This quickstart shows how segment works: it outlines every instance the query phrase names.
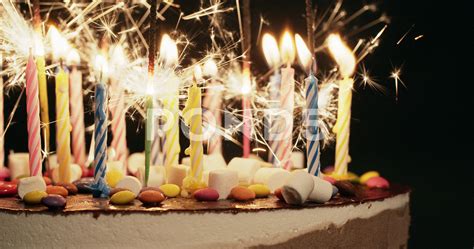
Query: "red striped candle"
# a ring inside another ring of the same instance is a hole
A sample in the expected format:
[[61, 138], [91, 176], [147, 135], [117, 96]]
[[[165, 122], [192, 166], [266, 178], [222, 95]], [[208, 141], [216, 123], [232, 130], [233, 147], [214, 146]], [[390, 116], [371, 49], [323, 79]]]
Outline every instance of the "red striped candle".
[[111, 88], [110, 86], [111, 97], [109, 107], [112, 117], [111, 125], [113, 137], [111, 144], [111, 146], [115, 151], [116, 155], [115, 159], [119, 161], [126, 162], [127, 154], [126, 129], [125, 111], [124, 92], [122, 86], [121, 88], [116, 79], [111, 79]]
[[27, 63], [26, 70], [26, 86], [27, 108], [27, 119], [28, 139], [29, 161], [30, 176], [42, 176], [41, 165], [41, 151], [40, 128], [39, 103], [38, 82], [38, 78], [36, 65], [31, 54], [30, 55]]

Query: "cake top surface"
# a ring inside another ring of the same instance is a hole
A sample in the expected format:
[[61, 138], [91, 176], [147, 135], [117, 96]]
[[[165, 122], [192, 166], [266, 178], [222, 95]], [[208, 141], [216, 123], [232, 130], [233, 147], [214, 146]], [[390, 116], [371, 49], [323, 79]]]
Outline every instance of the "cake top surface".
[[136, 199], [131, 205], [116, 205], [110, 204], [108, 199], [102, 198], [94, 198], [90, 195], [82, 194], [68, 196], [65, 208], [61, 210], [48, 210], [47, 206], [39, 205], [26, 205], [17, 197], [0, 198], [0, 211], [18, 213], [22, 212], [59, 214], [72, 214], [80, 212], [92, 212], [98, 214], [105, 213], [125, 213], [142, 212], [157, 214], [163, 214], [173, 212], [228, 212], [232, 213], [245, 212], [251, 212], [290, 209], [312, 208], [325, 207], [347, 205], [357, 205], [361, 203], [373, 201], [380, 201], [398, 195], [410, 192], [410, 188], [402, 185], [394, 184], [388, 189], [370, 189], [361, 185], [355, 185], [355, 195], [351, 196], [338, 194], [329, 201], [324, 204], [306, 203], [302, 206], [294, 206], [278, 200], [278, 198], [273, 195], [267, 198], [258, 198], [252, 201], [244, 202], [240, 202], [229, 200], [214, 202], [199, 202], [192, 198], [171, 198], [164, 201], [159, 206], [146, 206]]

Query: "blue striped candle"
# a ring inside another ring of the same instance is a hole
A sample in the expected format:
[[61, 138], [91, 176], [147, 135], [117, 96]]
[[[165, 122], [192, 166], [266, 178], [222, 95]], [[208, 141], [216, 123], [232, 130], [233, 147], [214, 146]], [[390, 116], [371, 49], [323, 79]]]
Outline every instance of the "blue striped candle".
[[109, 191], [105, 179], [106, 170], [107, 150], [107, 95], [106, 88], [105, 84], [96, 84], [95, 91], [95, 113], [94, 117], [95, 121], [95, 132], [94, 130], [95, 138], [94, 165], [95, 169], [94, 174], [94, 182], [92, 186], [93, 192], [93, 197], [100, 197], [104, 198], [108, 197]]
[[307, 107], [306, 114], [306, 135], [307, 141], [306, 145], [307, 149], [307, 168], [309, 173], [316, 176], [320, 176], [320, 170], [321, 166], [320, 161], [320, 144], [319, 139], [318, 116], [318, 85], [317, 80], [311, 69], [309, 76], [305, 79], [306, 85], [306, 103]]

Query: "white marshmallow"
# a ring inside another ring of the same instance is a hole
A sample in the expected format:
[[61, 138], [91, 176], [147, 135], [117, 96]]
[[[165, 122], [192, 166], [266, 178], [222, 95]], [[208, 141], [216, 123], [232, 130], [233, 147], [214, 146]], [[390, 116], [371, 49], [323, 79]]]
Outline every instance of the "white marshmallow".
[[29, 176], [29, 154], [27, 153], [11, 153], [8, 157], [8, 166], [10, 170], [10, 175], [11, 179], [15, 179], [19, 177], [20, 176]]
[[261, 168], [256, 171], [256, 172], [254, 176], [253, 183], [256, 184], [262, 184], [266, 185], [270, 188], [271, 192], [273, 192], [277, 189], [283, 186], [286, 180], [290, 174], [290, 172], [280, 168]]
[[136, 175], [138, 172], [140, 168], [144, 168], [145, 162], [145, 158], [144, 153], [132, 153], [128, 158], [128, 170], [131, 174]]
[[[73, 182], [80, 179], [82, 176], [82, 169], [79, 165], [75, 164], [71, 164], [70, 167], [70, 178], [69, 182]], [[55, 166], [52, 170], [52, 178], [54, 182], [59, 182], [59, 166], [58, 168], [56, 164]]]
[[303, 152], [299, 151], [293, 151], [291, 155], [291, 160], [293, 165], [293, 169], [301, 169], [305, 167], [305, 159], [304, 161], [305, 156]]
[[314, 184], [313, 189], [311, 193], [308, 198], [308, 200], [313, 202], [320, 203], [324, 203], [330, 200], [332, 196], [333, 192], [333, 185], [327, 181], [322, 179], [322, 178], [316, 176], [312, 176], [313, 178]]
[[[207, 155], [203, 155], [203, 171], [210, 171], [216, 169], [226, 168], [227, 165], [222, 155], [217, 153], [215, 154]], [[191, 162], [190, 161], [190, 157], [186, 157], [182, 159], [182, 164], [185, 165], [190, 166]]]
[[[158, 187], [164, 184], [166, 180], [166, 171], [165, 167], [161, 166], [152, 166], [151, 165], [149, 174], [148, 185], [146, 186], [153, 187]], [[144, 186], [145, 174], [145, 167], [140, 167], [138, 173], [138, 178]]]
[[180, 186], [182, 186], [183, 179], [186, 177], [190, 169], [190, 167], [189, 166], [181, 165], [174, 165], [170, 167], [168, 178], [168, 183], [173, 184]]
[[209, 172], [209, 176], [208, 182], [209, 182], [208, 186], [216, 190], [219, 194], [219, 200], [226, 199], [229, 195], [231, 191], [234, 187], [238, 186], [239, 180], [237, 171], [229, 169], [216, 169]]
[[137, 197], [139, 195], [141, 188], [142, 190], [142, 185], [140, 181], [135, 177], [131, 176], [125, 176], [124, 178], [117, 183], [116, 188], [122, 188], [127, 189], [134, 193]]
[[243, 158], [235, 157], [229, 162], [228, 169], [236, 170], [238, 172], [239, 180], [240, 183], [250, 185], [252, 182], [255, 174], [258, 169], [260, 169], [261, 162], [259, 160], [247, 158]]
[[32, 177], [27, 177], [20, 179], [18, 186], [18, 195], [19, 195], [22, 200], [26, 194], [33, 191], [46, 191], [46, 185], [42, 177], [40, 176], [30, 176]]
[[289, 204], [296, 205], [300, 205], [304, 203], [308, 198], [312, 191], [314, 186], [313, 176], [303, 171], [295, 171], [290, 174], [282, 188], [282, 194], [285, 200]]

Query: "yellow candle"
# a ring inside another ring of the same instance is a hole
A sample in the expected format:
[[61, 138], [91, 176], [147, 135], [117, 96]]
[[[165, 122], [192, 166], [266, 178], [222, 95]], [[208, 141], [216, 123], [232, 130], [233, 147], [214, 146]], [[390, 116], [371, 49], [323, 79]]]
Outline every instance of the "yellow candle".
[[40, 116], [42, 123], [42, 130], [44, 141], [44, 149], [47, 154], [49, 151], [50, 134], [49, 123], [49, 109], [48, 102], [47, 83], [45, 69], [45, 59], [43, 55], [36, 56], [36, 62], [38, 74], [39, 93], [40, 107]]
[[168, 111], [165, 116], [166, 120], [166, 123], [170, 125], [165, 131], [165, 136], [166, 140], [164, 142], [164, 151], [165, 155], [164, 164], [168, 172], [172, 165], [178, 165], [179, 163], [180, 144], [179, 141], [179, 105], [178, 92], [176, 91], [175, 93], [170, 95], [163, 98], [163, 108]]
[[186, 189], [195, 189], [202, 185], [203, 156], [202, 131], [202, 119], [201, 96], [201, 89], [195, 83], [189, 88], [188, 95], [185, 107], [183, 110], [183, 114], [184, 122], [189, 126], [190, 132], [189, 136], [190, 142], [190, 146], [186, 149], [185, 154], [190, 155], [191, 163], [191, 170], [190, 175], [184, 181], [182, 186]]
[[71, 124], [70, 126], [69, 105], [69, 88], [68, 75], [62, 68], [58, 68], [58, 72], [55, 79], [56, 81], [56, 105], [57, 139], [57, 155], [59, 167], [59, 178], [60, 182], [66, 183], [70, 182], [70, 167], [71, 161], [70, 136]]
[[348, 177], [348, 164], [351, 160], [349, 154], [349, 142], [350, 128], [351, 110], [352, 92], [353, 80], [351, 77], [355, 69], [356, 61], [352, 52], [337, 34], [330, 34], [327, 40], [329, 51], [339, 66], [339, 71], [343, 79], [339, 83], [338, 110], [337, 121], [333, 129], [336, 134], [336, 143], [335, 170], [333, 176], [339, 179], [344, 179]]
[[346, 78], [339, 82], [338, 110], [337, 121], [334, 127], [334, 131], [336, 134], [336, 147], [335, 170], [335, 174], [341, 176], [347, 176], [347, 171], [348, 163], [350, 162], [349, 149], [350, 122], [351, 116], [352, 88], [353, 82], [353, 78]]

